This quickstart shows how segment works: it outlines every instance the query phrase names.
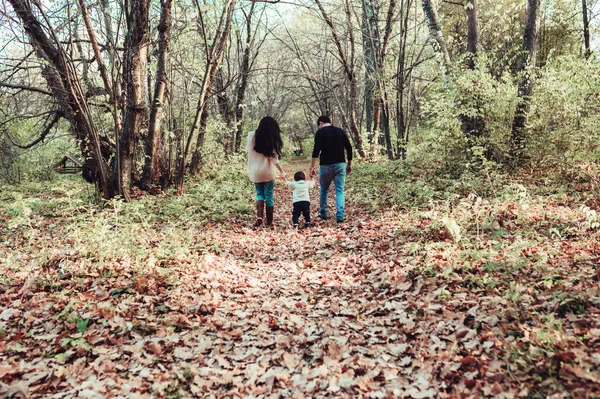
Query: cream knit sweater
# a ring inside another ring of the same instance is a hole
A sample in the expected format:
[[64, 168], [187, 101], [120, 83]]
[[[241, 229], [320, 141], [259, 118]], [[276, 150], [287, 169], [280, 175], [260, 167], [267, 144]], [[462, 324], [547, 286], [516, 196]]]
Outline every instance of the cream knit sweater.
[[248, 172], [250, 181], [254, 183], [259, 183], [268, 182], [275, 179], [275, 173], [274, 166], [279, 163], [277, 156], [269, 158], [255, 151], [254, 150], [254, 138], [255, 132], [253, 131], [248, 134], [247, 148], [246, 148], [248, 155]]

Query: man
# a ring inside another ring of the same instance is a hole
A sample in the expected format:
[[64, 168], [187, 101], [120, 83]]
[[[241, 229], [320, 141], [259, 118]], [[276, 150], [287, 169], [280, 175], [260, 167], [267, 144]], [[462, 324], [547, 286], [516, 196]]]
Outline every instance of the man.
[[[329, 117], [325, 116], [320, 116], [317, 123], [319, 128], [315, 135], [310, 172], [311, 177], [316, 176], [315, 167], [318, 158], [320, 158], [320, 172], [319, 176], [320, 184], [320, 210], [318, 216], [322, 219], [327, 219], [328, 215], [328, 194], [331, 183], [333, 180], [336, 196], [336, 219], [339, 224], [345, 220], [345, 201], [344, 190], [346, 174], [351, 172], [352, 168], [352, 147], [346, 133], [340, 128], [333, 126]], [[346, 164], [344, 149], [347, 154], [348, 163]]]

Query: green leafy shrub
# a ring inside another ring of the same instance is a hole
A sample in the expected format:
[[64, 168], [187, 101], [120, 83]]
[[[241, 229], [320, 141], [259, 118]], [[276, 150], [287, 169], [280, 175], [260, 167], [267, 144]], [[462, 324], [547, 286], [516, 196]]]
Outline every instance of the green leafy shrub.
[[533, 164], [540, 168], [555, 168], [559, 171], [566, 172], [576, 164], [597, 161], [600, 157], [600, 127], [598, 123], [600, 116], [600, 67], [597, 63], [590, 61], [586, 63], [580, 57], [562, 57], [554, 59], [550, 59], [537, 78], [532, 103], [528, 141], [528, 152]]

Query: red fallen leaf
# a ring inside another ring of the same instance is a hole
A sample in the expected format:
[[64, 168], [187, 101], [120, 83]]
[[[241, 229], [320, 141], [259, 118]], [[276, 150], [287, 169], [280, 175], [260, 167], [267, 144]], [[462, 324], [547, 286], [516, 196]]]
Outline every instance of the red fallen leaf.
[[505, 378], [506, 376], [504, 372], [500, 372], [496, 373], [487, 372], [485, 375], [487, 379], [487, 380], [498, 383], [498, 382], [502, 382]]
[[146, 349], [155, 355], [157, 355], [157, 356], [161, 354], [163, 350], [161, 344], [155, 341], [153, 342], [148, 342], [146, 346]]
[[274, 330], [279, 328], [277, 321], [277, 319], [271, 315], [269, 315], [268, 324], [269, 328], [270, 328]]
[[464, 382], [466, 387], [469, 389], [473, 389], [476, 385], [476, 381], [472, 380], [465, 380]]
[[562, 362], [566, 362], [570, 360], [574, 360], [576, 358], [575, 354], [571, 351], [567, 352], [557, 352], [554, 354], [554, 358], [561, 361]]
[[222, 320], [218, 320], [218, 319], [213, 321], [213, 324], [215, 327], [220, 329], [221, 328], [224, 326], [224, 322]]
[[456, 338], [459, 339], [463, 338], [464, 337], [468, 334], [469, 330], [468, 329], [464, 329], [459, 331], [456, 333]]
[[469, 355], [461, 359], [460, 362], [461, 364], [465, 365], [475, 363], [473, 364], [478, 364], [478, 360], [473, 356]]
[[146, 290], [147, 289], [149, 285], [149, 281], [148, 279], [143, 277], [139, 277], [136, 281], [136, 289], [138, 292], [142, 292]]

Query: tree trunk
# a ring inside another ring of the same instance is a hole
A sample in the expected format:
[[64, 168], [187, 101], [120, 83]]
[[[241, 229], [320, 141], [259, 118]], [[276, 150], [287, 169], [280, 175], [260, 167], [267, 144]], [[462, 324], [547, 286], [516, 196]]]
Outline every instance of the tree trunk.
[[406, 156], [407, 140], [408, 142], [407, 133], [408, 129], [406, 121], [405, 92], [406, 86], [406, 57], [408, 38], [408, 25], [410, 18], [410, 11], [412, 0], [402, 0], [400, 7], [400, 44], [399, 53], [396, 70], [396, 112], [397, 132], [396, 136], [397, 144], [396, 154], [400, 159], [405, 160]]
[[478, 52], [480, 36], [479, 25], [479, 7], [478, 0], [469, 0], [466, 8], [468, 32], [467, 44], [468, 58], [468, 63], [470, 68], [474, 70], [475, 66], [476, 56]]
[[581, 0], [582, 2], [583, 29], [584, 45], [584, 52], [585, 58], [589, 58], [591, 56], [590, 39], [589, 19], [588, 14], [588, 9], [587, 0]]
[[112, 27], [112, 19], [110, 13], [110, 8], [108, 0], [99, 0], [101, 7], [104, 22], [104, 26], [107, 43], [107, 51], [109, 59], [109, 68], [111, 71], [111, 76], [113, 79], [113, 94], [115, 98], [115, 103], [121, 104], [121, 87], [119, 78], [115, 78], [114, 73], [118, 70], [115, 38]]
[[235, 141], [235, 134], [236, 130], [232, 125], [235, 114], [231, 103], [227, 95], [223, 77], [223, 71], [220, 66], [215, 77], [215, 85], [217, 101], [219, 112], [223, 120], [227, 127], [226, 132], [224, 132], [223, 141], [223, 147], [226, 158], [230, 156], [234, 149]]
[[442, 73], [446, 82], [452, 73], [452, 64], [446, 44], [442, 34], [441, 27], [436, 9], [432, 6], [432, 0], [422, 0], [422, 6], [429, 30], [431, 42], [434, 48], [434, 51], [440, 55], [442, 59], [441, 65], [443, 66]]
[[518, 102], [512, 127], [512, 150], [513, 162], [517, 165], [521, 163], [523, 159], [523, 153], [525, 145], [525, 128], [528, 122], [530, 107], [530, 99], [533, 92], [533, 81], [536, 62], [536, 56], [538, 41], [538, 35], [540, 19], [540, 6], [541, 0], [528, 0], [527, 17], [526, 25], [523, 40], [523, 53], [521, 57], [520, 66], [521, 79], [519, 83], [518, 92]]
[[[474, 70], [476, 66], [477, 55], [479, 50], [479, 42], [480, 38], [479, 25], [479, 0], [469, 0], [466, 8], [468, 32], [467, 37], [467, 63], [470, 69]], [[462, 116], [463, 124], [463, 129], [469, 139], [476, 139], [487, 135], [486, 130], [484, 117], [478, 113], [476, 115], [468, 116]], [[473, 105], [478, 111], [483, 105], [478, 97], [476, 90], [475, 91]], [[486, 157], [489, 158], [491, 152], [486, 149]], [[478, 143], [470, 142], [473, 145]], [[477, 83], [473, 82], [474, 86]]]
[[[360, 130], [356, 122], [356, 106], [358, 98], [358, 91], [353, 62], [349, 62], [349, 59], [344, 51], [340, 40], [334, 25], [331, 19], [323, 7], [320, 0], [315, 0], [323, 18], [329, 27], [333, 37], [334, 42], [344, 70], [345, 75], [349, 88], [349, 109], [347, 122], [356, 150], [360, 157], [364, 158], [366, 155], [363, 146], [362, 139], [360, 135]], [[352, 27], [350, 26], [348, 31], [350, 38], [350, 51], [353, 52], [354, 42], [352, 32]], [[350, 24], [351, 14], [348, 3], [346, 1], [346, 15], [348, 24]], [[353, 55], [351, 54], [350, 61]]]
[[[364, 93], [365, 121], [366, 129], [369, 135], [377, 136], [378, 126], [376, 121], [374, 125], [374, 114], [375, 102], [374, 95], [378, 78], [377, 75], [379, 68], [380, 35], [379, 35], [377, 10], [372, 0], [362, 0], [362, 33], [363, 49], [365, 61], [365, 84]], [[370, 153], [374, 154], [374, 148], [372, 148]], [[372, 143], [376, 140], [369, 139]]]
[[161, 19], [158, 27], [159, 37], [159, 41], [158, 58], [154, 96], [151, 107], [148, 134], [146, 142], [144, 171], [142, 177], [142, 185], [145, 187], [158, 183], [162, 175], [166, 172], [160, 168], [164, 163], [162, 126], [163, 122], [163, 108], [165, 103], [168, 77], [167, 73], [169, 58], [169, 50], [171, 35], [171, 18], [172, 0], [163, 0], [161, 3]]
[[[207, 64], [192, 126], [188, 135], [186, 146], [181, 162], [179, 174], [177, 180], [180, 192], [182, 191], [183, 181], [187, 167], [188, 161], [191, 153], [192, 143], [199, 126], [204, 129], [205, 123], [200, 123], [202, 119], [205, 122], [205, 117], [208, 106], [208, 102], [214, 79], [220, 65], [229, 33], [231, 28], [231, 24], [235, 0], [229, 0], [223, 12], [225, 19], [225, 26], [222, 30], [218, 29], [208, 58]], [[196, 141], [196, 147], [190, 168], [193, 172], [198, 168], [201, 158], [202, 147], [204, 140], [204, 131], [199, 131]]]
[[121, 193], [126, 201], [131, 201], [131, 191], [136, 165], [135, 161], [137, 146], [139, 141], [144, 118], [147, 112], [146, 93], [147, 58], [149, 42], [149, 0], [134, 0], [131, 6], [129, 28], [125, 41], [124, 70], [126, 97], [126, 103], [123, 120], [123, 124], [119, 139], [119, 156], [121, 169], [119, 173], [121, 188]]
[[78, 2], [90, 41], [100, 73], [102, 79], [105, 87], [106, 92], [109, 98], [111, 103], [113, 103], [113, 96], [111, 84], [108, 75], [106, 67], [102, 59], [101, 53], [97, 42], [95, 36], [92, 26], [91, 21], [89, 17], [87, 8], [85, 5], [84, 0], [79, 0]]
[[389, 47], [390, 38], [392, 33], [393, 19], [396, 4], [396, 0], [390, 0], [385, 23], [383, 41], [379, 57], [380, 60], [378, 78], [379, 89], [380, 105], [375, 107], [375, 122], [379, 124], [379, 115], [381, 115], [381, 130], [383, 131], [386, 144], [386, 149], [389, 160], [395, 157], [391, 139], [390, 124], [390, 117], [387, 87], [387, 80], [382, 76], [385, 70], [385, 65]]
[[234, 150], [236, 153], [240, 151], [241, 143], [244, 132], [243, 122], [244, 104], [249, 77], [251, 70], [250, 55], [251, 57], [252, 29], [252, 20], [255, 4], [253, 1], [246, 20], [246, 27], [247, 31], [246, 42], [242, 61], [240, 82], [237, 91], [235, 107], [236, 134], [235, 137], [235, 146]]

